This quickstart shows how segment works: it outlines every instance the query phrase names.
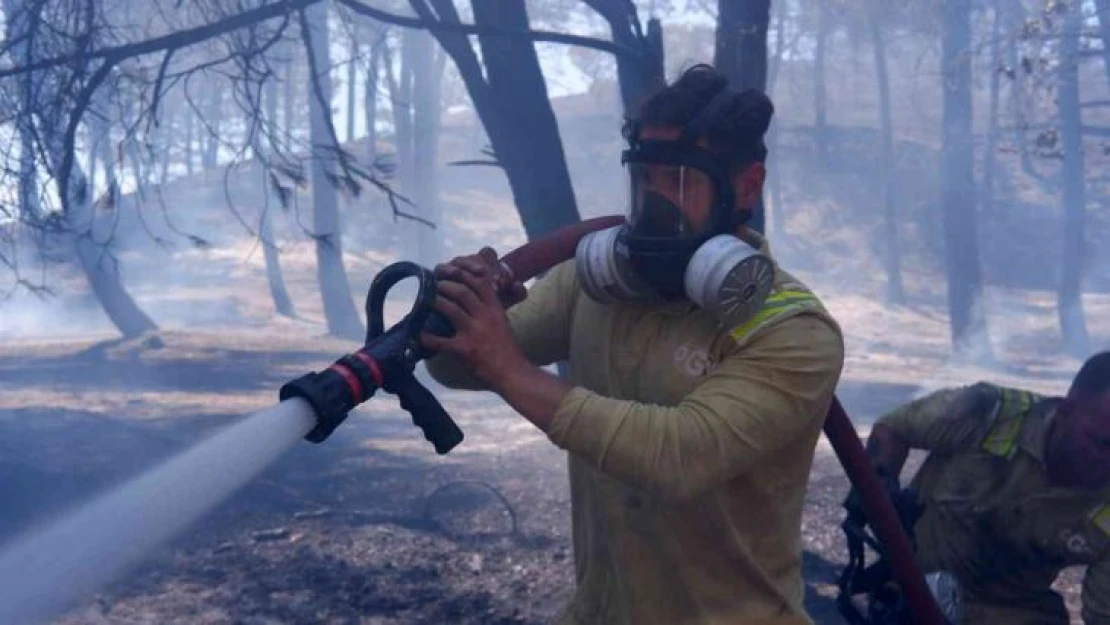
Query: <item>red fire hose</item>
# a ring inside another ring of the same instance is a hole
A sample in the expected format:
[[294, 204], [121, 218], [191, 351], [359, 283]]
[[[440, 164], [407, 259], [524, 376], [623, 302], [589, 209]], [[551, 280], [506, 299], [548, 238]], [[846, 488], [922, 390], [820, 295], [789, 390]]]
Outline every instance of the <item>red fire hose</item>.
[[[914, 621], [920, 625], [945, 625], [946, 621], [916, 564], [912, 548], [893, 505], [878, 479], [857, 432], [839, 400], [834, 396], [824, 426], [824, 431], [851, 482], [860, 492], [865, 513], [890, 561], [894, 577], [903, 590]], [[502, 261], [516, 280], [525, 281], [541, 272], [573, 257], [577, 243], [586, 233], [622, 224], [625, 218], [618, 216], [591, 219], [564, 228], [514, 250], [503, 257]]]

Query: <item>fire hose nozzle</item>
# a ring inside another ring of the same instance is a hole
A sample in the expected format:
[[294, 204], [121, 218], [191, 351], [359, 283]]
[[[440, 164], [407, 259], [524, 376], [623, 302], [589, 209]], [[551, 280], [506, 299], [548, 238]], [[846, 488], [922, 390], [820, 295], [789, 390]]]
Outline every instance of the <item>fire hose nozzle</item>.
[[[410, 262], [397, 262], [383, 269], [372, 282], [366, 299], [367, 333], [364, 346], [358, 351], [337, 360], [327, 370], [307, 374], [285, 384], [278, 393], [281, 400], [299, 396], [311, 405], [317, 417], [317, 425], [304, 438], [317, 444], [328, 438], [353, 408], [371, 398], [379, 389], [398, 396], [402, 408], [410, 413], [413, 421], [439, 454], [446, 454], [463, 440], [462, 432], [430, 391], [420, 384], [413, 373], [416, 363], [429, 355], [418, 339], [423, 331], [450, 337], [454, 331], [449, 322], [433, 310], [437, 289], [432, 271]], [[384, 326], [384, 301], [389, 289], [408, 276], [419, 280], [418, 296], [410, 313], [387, 331]]]
[[347, 417], [350, 411], [356, 405], [352, 399], [348, 384], [341, 374], [330, 369], [322, 372], [310, 372], [283, 385], [279, 392], [279, 400], [284, 401], [298, 396], [310, 404], [316, 416], [316, 425], [304, 438], [310, 442], [319, 443], [326, 439]]

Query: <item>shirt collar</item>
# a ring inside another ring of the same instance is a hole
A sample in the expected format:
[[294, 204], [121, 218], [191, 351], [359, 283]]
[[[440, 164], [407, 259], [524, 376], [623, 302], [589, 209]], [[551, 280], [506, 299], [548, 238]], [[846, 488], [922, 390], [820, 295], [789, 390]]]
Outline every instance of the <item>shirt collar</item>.
[[1035, 417], [1028, 421], [1021, 434], [1021, 447], [1040, 464], [1044, 465], [1045, 446], [1047, 442], [1047, 435], [1062, 399], [1053, 397], [1044, 399], [1038, 402], [1033, 406], [1031, 416]]

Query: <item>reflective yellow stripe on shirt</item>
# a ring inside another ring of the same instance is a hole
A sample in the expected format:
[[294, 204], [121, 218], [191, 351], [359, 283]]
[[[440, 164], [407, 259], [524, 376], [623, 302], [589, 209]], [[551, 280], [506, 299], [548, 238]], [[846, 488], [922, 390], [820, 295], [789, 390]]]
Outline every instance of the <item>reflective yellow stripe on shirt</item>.
[[806, 291], [790, 289], [784, 289], [770, 295], [765, 302], [762, 308], [750, 319], [744, 323], [732, 329], [730, 333], [735, 340], [739, 341], [761, 326], [780, 314], [793, 309], [814, 307], [819, 305], [819, 301], [813, 294]]
[[1102, 504], [1093, 509], [1089, 514], [1088, 517], [1105, 535], [1110, 536], [1110, 505]]
[[1023, 423], [1032, 405], [1032, 394], [1012, 389], [1002, 389], [1001, 405], [997, 413], [996, 423], [992, 426], [982, 444], [983, 449], [991, 454], [1008, 458], [1014, 454]]

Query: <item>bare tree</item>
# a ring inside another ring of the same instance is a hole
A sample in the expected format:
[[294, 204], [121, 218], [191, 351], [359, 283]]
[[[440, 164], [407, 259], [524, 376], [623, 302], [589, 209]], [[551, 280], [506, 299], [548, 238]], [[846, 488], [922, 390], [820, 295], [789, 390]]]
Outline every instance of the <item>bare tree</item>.
[[736, 89], [751, 88], [762, 91], [766, 89], [768, 68], [767, 55], [767, 38], [770, 16], [770, 0], [718, 0], [714, 61], [715, 66], [730, 79]]
[[956, 351], [981, 360], [993, 358], [985, 311], [982, 273], [977, 234], [973, 156], [971, 77], [971, 0], [942, 0], [941, 37], [941, 56], [943, 83], [942, 111], [941, 208], [945, 241], [949, 315], [953, 347]]
[[[770, 0], [719, 0], [717, 8], [717, 27], [715, 41], [714, 65], [727, 76], [735, 89], [751, 88], [764, 92], [767, 87], [768, 60], [767, 55], [767, 39], [770, 17]], [[765, 212], [762, 196], [748, 225], [760, 233], [765, 229]]]
[[[771, 228], [773, 235], [780, 238], [785, 236], [786, 217], [782, 200], [782, 184], [783, 174], [780, 169], [782, 161], [779, 154], [779, 132], [780, 120], [773, 118], [767, 132], [768, 162], [767, 180], [772, 207]], [[767, 90], [769, 94], [774, 92], [786, 50], [786, 31], [788, 7], [787, 2], [777, 2], [775, 6], [775, 51], [769, 65]]]
[[283, 196], [281, 186], [268, 164], [272, 162], [276, 144], [284, 137], [278, 129], [278, 79], [273, 68], [282, 64], [278, 57], [281, 52], [293, 52], [288, 46], [275, 45], [255, 56], [245, 52], [258, 49], [258, 38], [266, 36], [262, 28], [251, 28], [231, 36], [233, 48], [240, 53], [234, 61], [240, 79], [238, 83], [247, 138], [253, 160], [250, 170], [258, 183], [263, 200], [258, 219], [258, 243], [262, 247], [268, 286], [277, 314], [296, 318], [296, 311], [285, 282], [280, 259], [280, 253], [274, 234], [273, 222], [276, 211], [289, 211], [289, 201]]
[[990, 73], [988, 115], [988, 126], [984, 151], [982, 180], [980, 198], [980, 206], [983, 217], [988, 220], [992, 217], [994, 211], [995, 191], [995, 177], [997, 166], [997, 156], [999, 132], [999, 110], [1002, 70], [1001, 63], [1001, 42], [1003, 30], [1002, 26], [1004, 18], [1001, 6], [1002, 0], [995, 0], [992, 7], [991, 32], [989, 43], [989, 60], [988, 69]]
[[1106, 45], [1106, 42], [1110, 42], [1110, 0], [1095, 0], [1095, 4], [1098, 20], [1100, 34], [1103, 41], [1102, 51], [1103, 53], [1103, 64], [1108, 84], [1110, 84], [1110, 45]]
[[1057, 306], [1064, 349], [1070, 354], [1080, 357], [1086, 357], [1090, 341], [1082, 305], [1082, 276], [1086, 245], [1085, 238], [1085, 200], [1084, 163], [1079, 77], [1080, 51], [1080, 39], [1083, 23], [1082, 7], [1078, 1], [1069, 2], [1063, 21], [1059, 51], [1059, 95], [1058, 102], [1063, 154], [1063, 211], [1064, 217], [1062, 263], [1057, 298]]
[[[56, 185], [61, 208], [31, 224], [47, 234], [53, 248], [69, 249], [83, 271], [92, 291], [111, 321], [125, 337], [135, 336], [157, 328], [152, 319], [144, 313], [124, 287], [115, 259], [105, 252], [105, 246], [93, 236], [95, 217], [92, 192], [85, 172], [75, 163], [77, 128], [95, 95], [113, 75], [119, 60], [109, 58], [97, 63], [91, 60], [53, 67], [49, 71], [14, 74], [0, 88], [19, 92], [20, 83], [34, 85], [37, 92], [13, 113], [26, 131], [35, 137], [25, 148], [43, 156], [43, 167]], [[82, 3], [77, 6], [62, 2], [56, 4], [23, 2], [8, 0], [5, 5], [8, 22], [7, 45], [24, 44], [22, 58], [37, 58], [39, 54], [49, 54], [83, 39], [95, 39], [99, 17], [94, 5]], [[37, 172], [21, 171], [26, 181], [38, 178]], [[26, 29], [12, 31], [12, 27]]]
[[[476, 110], [489, 137], [496, 162], [505, 172], [526, 233], [531, 238], [580, 220], [558, 129], [534, 45], [525, 39], [479, 35], [478, 40], [482, 55], [481, 63], [467, 39], [456, 33], [432, 30], [440, 44], [451, 57], [464, 81]], [[530, 28], [524, 3], [501, 3], [494, 0], [473, 0], [472, 8], [476, 25], [509, 30], [526, 31]], [[448, 0], [411, 0], [414, 11], [427, 23], [459, 24], [460, 20], [453, 4]]]
[[814, 96], [814, 140], [821, 163], [827, 163], [829, 158], [828, 149], [827, 109], [826, 68], [827, 47], [831, 29], [830, 18], [830, 0], [817, 0], [816, 13], [814, 63], [813, 74]]
[[313, 95], [310, 99], [310, 138], [313, 152], [312, 165], [312, 184], [314, 236], [316, 247], [317, 274], [329, 332], [335, 335], [358, 340], [366, 333], [354, 303], [342, 258], [342, 234], [335, 183], [339, 181], [340, 161], [344, 157], [339, 145], [331, 115], [332, 88], [331, 84], [328, 21], [328, 5], [325, 1], [308, 7], [300, 14], [300, 25], [308, 58], [308, 88]]
[[[303, 159], [313, 159], [313, 190], [316, 207], [311, 235], [317, 239], [322, 292], [332, 332], [351, 337], [362, 328], [342, 268], [337, 212], [328, 208], [328, 184], [356, 194], [364, 181], [387, 193], [395, 215], [417, 218], [402, 211], [389, 187], [338, 145], [335, 129], [326, 111], [330, 100], [330, 83], [319, 61], [328, 49], [319, 36], [314, 42], [303, 11], [319, 6], [324, 0], [202, 0], [168, 10], [157, 2], [135, 3], [143, 28], [110, 22], [91, 0], [37, 0], [34, 24], [52, 24], [50, 45], [39, 45], [20, 57], [15, 46], [28, 38], [9, 37], [4, 49], [10, 60], [0, 71], [0, 89], [13, 112], [27, 111], [16, 102], [21, 76], [48, 83], [34, 103], [36, 152], [57, 187], [58, 208], [44, 207], [45, 218], [70, 240], [103, 306], [126, 337], [157, 327], [127, 294], [114, 268], [114, 258], [102, 240], [81, 248], [96, 220], [91, 186], [77, 159], [77, 150], [90, 124], [89, 112], [97, 92], [119, 73], [129, 80], [131, 112], [120, 116], [127, 126], [119, 130], [118, 141], [148, 141], [163, 118], [167, 93], [183, 93], [193, 114], [184, 118], [197, 132], [186, 142], [186, 155], [205, 134], [202, 150], [208, 161], [227, 153], [230, 167], [250, 151], [249, 133], [227, 124], [227, 100], [216, 110], [210, 89], [199, 99], [189, 89], [190, 78], [205, 71], [221, 71], [232, 83], [243, 78], [228, 70], [230, 60], [239, 57], [265, 58], [265, 51], [288, 41], [288, 25], [300, 22], [305, 52], [320, 73], [309, 72], [308, 89], [286, 88], [288, 97], [303, 91], [316, 114], [306, 142], [295, 132], [292, 97], [285, 98], [286, 116], [281, 134], [273, 123], [263, 125], [272, 136], [264, 156], [277, 197], [287, 202], [293, 186], [306, 184]], [[562, 149], [533, 42], [550, 41], [591, 47], [627, 58], [643, 59], [641, 52], [613, 42], [570, 34], [530, 29], [524, 7], [487, 1], [474, 3], [475, 24], [463, 24], [447, 0], [412, 1], [417, 17], [392, 14], [357, 0], [336, 0], [353, 11], [391, 24], [431, 30], [456, 62], [489, 135], [495, 158], [506, 170], [529, 237], [578, 219]], [[250, 49], [229, 49], [217, 41], [244, 29], [265, 26], [265, 35], [253, 38]], [[477, 34], [485, 64], [484, 71], [465, 35]], [[141, 158], [127, 158], [132, 172], [150, 168]], [[257, 102], [249, 119], [266, 119]], [[197, 236], [184, 234], [193, 243], [203, 242]]]
[[867, 17], [874, 56], [878, 93], [880, 121], [882, 198], [885, 236], [884, 263], [887, 276], [886, 300], [893, 304], [905, 304], [905, 293], [901, 272], [901, 254], [898, 227], [897, 173], [889, 78], [886, 44], [880, 13], [887, 4], [880, 0], [872, 3]]

